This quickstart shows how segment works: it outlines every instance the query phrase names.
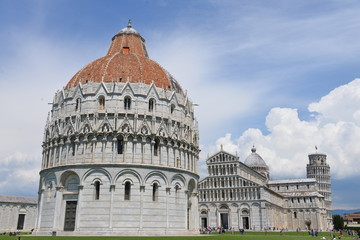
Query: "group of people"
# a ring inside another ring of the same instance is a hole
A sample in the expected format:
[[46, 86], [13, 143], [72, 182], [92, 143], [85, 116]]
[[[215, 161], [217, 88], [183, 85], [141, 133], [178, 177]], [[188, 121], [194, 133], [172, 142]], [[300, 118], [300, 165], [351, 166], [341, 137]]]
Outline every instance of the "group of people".
[[208, 227], [204, 228], [206, 227], [204, 227], [200, 229], [200, 232], [203, 233], [212, 233], [216, 231], [216, 228]]
[[[335, 240], [342, 239], [344, 234], [345, 233], [346, 233], [354, 239], [360, 239], [360, 229], [359, 231], [351, 230], [339, 230], [337, 236], [335, 236], [334, 231], [330, 231], [330, 238], [331, 240]], [[215, 232], [219, 234], [222, 234], [226, 232], [231, 232], [233, 235], [235, 232], [235, 228], [232, 228], [226, 229], [222, 227], [208, 227], [204, 228], [201, 228], [199, 232], [204, 233], [210, 234]], [[265, 227], [264, 230], [266, 236], [269, 230], [270, 231], [279, 231], [281, 236], [284, 234], [284, 231], [289, 231], [286, 229], [281, 229]], [[319, 230], [317, 229], [308, 229], [308, 234], [314, 237], [318, 237], [319, 235]], [[239, 228], [239, 231], [240, 235], [244, 235], [245, 231], [245, 229], [243, 229]], [[299, 232], [302, 230], [299, 228], [295, 231]]]
[[317, 229], [310, 229], [312, 230], [309, 229], [308, 231], [309, 235], [313, 236], [314, 238], [314, 236], [317, 237], [319, 232], [319, 230]]
[[[204, 234], [206, 233], [209, 234], [216, 232], [219, 234], [222, 234], [226, 232], [230, 232], [234, 235], [237, 230], [236, 229], [232, 227], [228, 229], [226, 229], [222, 227], [205, 227], [207, 228], [202, 228], [201, 227], [200, 232]], [[266, 227], [265, 226], [264, 231], [266, 235], [268, 231], [279, 231], [281, 236], [282, 235], [283, 235], [285, 230], [286, 232], [287, 230], [288, 229], [284, 229], [270, 228]], [[240, 235], [244, 235], [246, 229], [240, 228], [238, 230], [240, 234]], [[252, 230], [251, 228], [250, 231]]]
[[[9, 232], [9, 236], [15, 236], [20, 235], [20, 234], [19, 230], [18, 232]], [[3, 233], [0, 234], [2, 235], [7, 235], [7, 232], [3, 232]]]
[[[21, 240], [20, 233], [21, 232], [9, 232], [8, 236], [9, 235], [10, 236], [18, 236], [17, 240]], [[0, 235], [7, 235], [7, 234], [7, 232], [2, 232], [4, 233], [0, 233]]]
[[[207, 227], [205, 228], [201, 228], [200, 231], [202, 233], [206, 233], [210, 234], [211, 233], [216, 232], [220, 234], [222, 234], [226, 232], [227, 231], [231, 232], [233, 235], [235, 231], [235, 228], [232, 228], [226, 229], [222, 227]], [[239, 229], [240, 234], [243, 235], [244, 233], [244, 229]]]
[[266, 236], [268, 233], [268, 231], [279, 231], [280, 235], [284, 235], [284, 231], [288, 231], [288, 229], [286, 228], [281, 228], [281, 229], [273, 227], [264, 227], [264, 231]]
[[[356, 231], [357, 230], [344, 229], [346, 230], [339, 230], [338, 233], [339, 231], [338, 239], [342, 239], [345, 232], [346, 234], [347, 232], [348, 236], [351, 236], [351, 238], [356, 239], [360, 239], [360, 230]], [[336, 240], [336, 237], [333, 230], [332, 232], [331, 230], [330, 235], [332, 239], [332, 240]]]

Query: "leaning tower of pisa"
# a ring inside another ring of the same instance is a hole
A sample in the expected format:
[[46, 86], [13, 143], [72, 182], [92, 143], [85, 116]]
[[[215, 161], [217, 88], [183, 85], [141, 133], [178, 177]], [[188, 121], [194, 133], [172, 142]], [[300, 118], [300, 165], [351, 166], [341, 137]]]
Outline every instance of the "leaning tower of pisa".
[[331, 205], [332, 201], [331, 192], [330, 169], [330, 167], [327, 163], [327, 156], [326, 154], [318, 153], [308, 154], [309, 160], [309, 164], [307, 164], [307, 178], [312, 178], [316, 179], [318, 183], [319, 193], [323, 195], [324, 197], [325, 205], [327, 213], [327, 217], [328, 227], [331, 228], [332, 226], [332, 210]]

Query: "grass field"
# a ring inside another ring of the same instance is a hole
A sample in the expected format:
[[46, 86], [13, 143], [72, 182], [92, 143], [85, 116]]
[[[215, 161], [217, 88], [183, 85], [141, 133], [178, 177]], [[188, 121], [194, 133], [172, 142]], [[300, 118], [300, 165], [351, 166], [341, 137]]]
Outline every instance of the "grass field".
[[[99, 239], [110, 240], [160, 240], [199, 240], [201, 237], [205, 240], [298, 240], [311, 239], [315, 240], [324, 237], [328, 240], [331, 239], [328, 232], [321, 232], [318, 237], [314, 237], [310, 236], [307, 232], [295, 233], [297, 232], [286, 232], [282, 235], [278, 232], [268, 232], [266, 236], [264, 232], [245, 232], [244, 236], [237, 233], [233, 234], [229, 233], [218, 235], [220, 234], [203, 234], [196, 236], [189, 236], [167, 237], [160, 237], [156, 236], [152, 237], [111, 237], [95, 236], [91, 237], [87, 236], [81, 237], [66, 237], [56, 236], [52, 237], [28, 236], [21, 236], [21, 240], [86, 240], [95, 240]], [[0, 235], [0, 240], [17, 240], [18, 236], [11, 237], [7, 235], [6, 236]], [[345, 233], [342, 239], [348, 240], [353, 239]], [[338, 236], [338, 232], [334, 235]]]

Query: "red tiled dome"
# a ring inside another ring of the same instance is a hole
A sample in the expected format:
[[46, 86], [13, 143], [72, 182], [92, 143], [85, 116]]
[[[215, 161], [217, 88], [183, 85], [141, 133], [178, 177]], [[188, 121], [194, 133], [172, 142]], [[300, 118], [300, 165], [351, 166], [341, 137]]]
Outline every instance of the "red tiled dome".
[[76, 73], [67, 84], [65, 88], [67, 89], [76, 86], [80, 83], [85, 84], [89, 82], [138, 82], [148, 84], [154, 83], [158, 87], [182, 93], [181, 88], [174, 78], [156, 62], [148, 58], [148, 55], [146, 50], [145, 41], [135, 29], [134, 30], [130, 24], [113, 37], [112, 42], [109, 48], [107, 55], [92, 62]]

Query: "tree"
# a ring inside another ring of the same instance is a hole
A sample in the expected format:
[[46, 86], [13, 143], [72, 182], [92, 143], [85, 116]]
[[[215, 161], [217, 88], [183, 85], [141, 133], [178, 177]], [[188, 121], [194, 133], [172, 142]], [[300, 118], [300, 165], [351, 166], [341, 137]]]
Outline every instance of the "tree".
[[335, 229], [339, 230], [344, 228], [344, 220], [342, 216], [338, 215], [334, 215], [333, 218], [334, 229]]

